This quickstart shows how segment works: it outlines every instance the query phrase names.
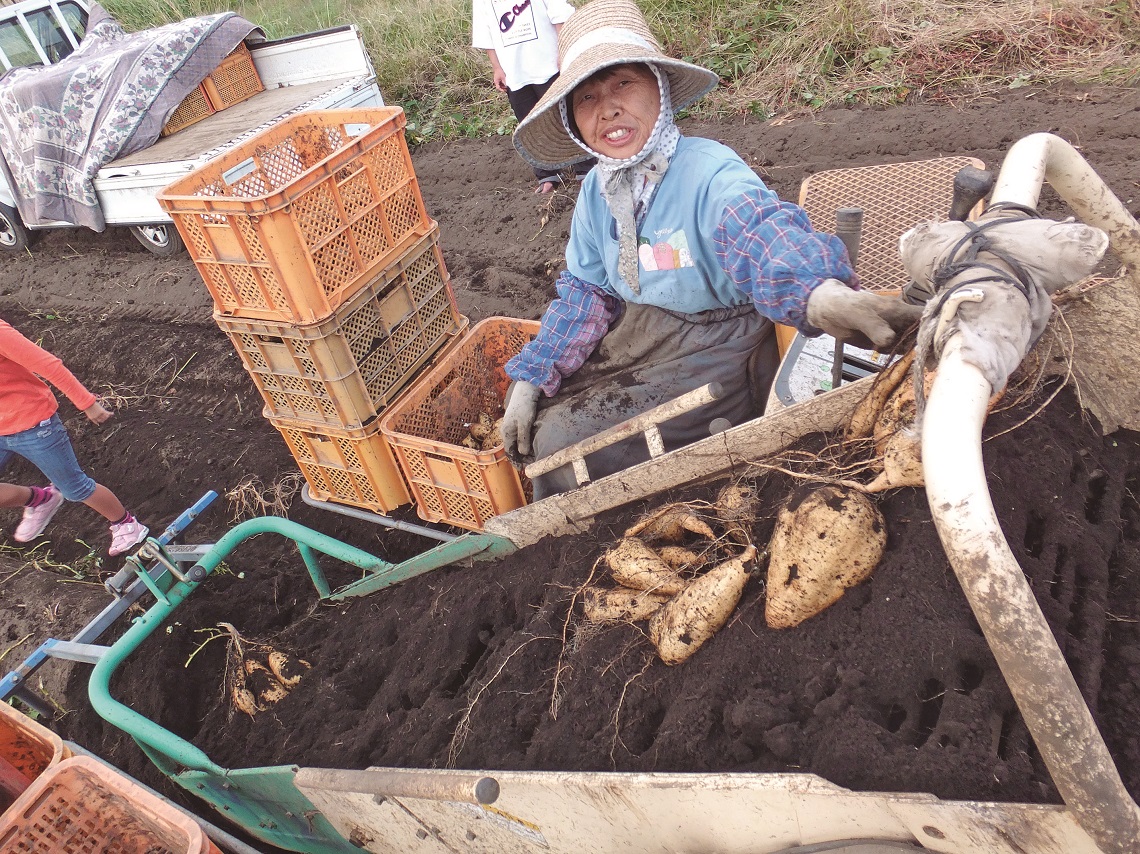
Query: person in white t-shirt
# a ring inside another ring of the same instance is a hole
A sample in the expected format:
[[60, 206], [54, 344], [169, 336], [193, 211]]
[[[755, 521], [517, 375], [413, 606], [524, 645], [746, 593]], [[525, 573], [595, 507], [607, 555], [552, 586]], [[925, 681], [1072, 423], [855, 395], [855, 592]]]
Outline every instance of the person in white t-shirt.
[[[525, 118], [558, 76], [558, 31], [575, 9], [566, 0], [473, 0], [472, 25], [472, 47], [486, 50], [492, 67], [494, 85], [497, 90], [506, 93], [515, 116], [520, 121]], [[558, 171], [535, 168], [536, 193], [550, 193], [560, 179]], [[575, 166], [575, 174], [580, 181], [593, 165], [593, 160]]]

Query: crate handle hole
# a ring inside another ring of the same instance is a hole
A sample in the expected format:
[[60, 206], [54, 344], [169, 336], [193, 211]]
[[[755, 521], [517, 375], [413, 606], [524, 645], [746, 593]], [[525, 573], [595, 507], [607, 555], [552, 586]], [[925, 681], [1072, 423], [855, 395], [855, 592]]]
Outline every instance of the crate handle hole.
[[226, 184], [231, 185], [252, 173], [256, 168], [256, 163], [252, 157], [250, 157], [226, 171], [221, 175]]
[[345, 132], [348, 136], [355, 137], [362, 135], [372, 129], [372, 125], [365, 123], [348, 123], [343, 126]]

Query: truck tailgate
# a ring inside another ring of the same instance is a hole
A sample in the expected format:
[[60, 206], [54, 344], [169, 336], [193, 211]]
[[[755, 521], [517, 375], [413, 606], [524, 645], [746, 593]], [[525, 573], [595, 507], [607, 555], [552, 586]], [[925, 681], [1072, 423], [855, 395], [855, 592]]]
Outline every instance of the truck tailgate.
[[[254, 95], [245, 101], [222, 110], [170, 136], [160, 138], [153, 146], [115, 160], [100, 171], [100, 177], [112, 177], [120, 170], [142, 165], [196, 160], [215, 149], [233, 142], [263, 125], [291, 112], [328, 91], [351, 82], [352, 78], [317, 82], [265, 90]], [[365, 84], [369, 78], [360, 78]]]

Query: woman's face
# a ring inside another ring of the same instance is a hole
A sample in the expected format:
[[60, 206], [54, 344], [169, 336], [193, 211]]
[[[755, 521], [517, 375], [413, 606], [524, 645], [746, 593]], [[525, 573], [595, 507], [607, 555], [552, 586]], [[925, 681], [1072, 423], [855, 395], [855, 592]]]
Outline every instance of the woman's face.
[[657, 121], [660, 110], [660, 97], [657, 78], [645, 64], [625, 64], [604, 68], [577, 86], [571, 94], [571, 107], [582, 141], [599, 154], [615, 159], [627, 159], [641, 152]]

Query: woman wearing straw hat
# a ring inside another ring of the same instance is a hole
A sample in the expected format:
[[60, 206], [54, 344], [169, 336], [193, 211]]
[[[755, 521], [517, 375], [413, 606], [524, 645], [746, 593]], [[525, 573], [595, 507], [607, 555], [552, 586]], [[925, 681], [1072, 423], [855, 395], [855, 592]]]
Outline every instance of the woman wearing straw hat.
[[[593, 0], [573, 14], [562, 27], [559, 40], [560, 76], [514, 133], [515, 148], [536, 167], [561, 168], [594, 156], [598, 164], [584, 182], [574, 212], [564, 271], [556, 283], [558, 297], [544, 314], [539, 335], [505, 366], [512, 381], [502, 428], [507, 453], [517, 464], [546, 456], [706, 383], [719, 382], [727, 394], [696, 412], [660, 425], [667, 449], [708, 436], [708, 424], [719, 417], [736, 425], [760, 414], [779, 361], [773, 322], [884, 349], [918, 318], [922, 308], [860, 290], [840, 238], [813, 231], [802, 208], [779, 200], [733, 150], [711, 140], [681, 137], [672, 115], [709, 92], [718, 82], [713, 72], [663, 55], [634, 0]], [[601, 477], [647, 459], [646, 443], [638, 437], [586, 457], [592, 477]], [[535, 500], [576, 486], [568, 465], [535, 480]]]

